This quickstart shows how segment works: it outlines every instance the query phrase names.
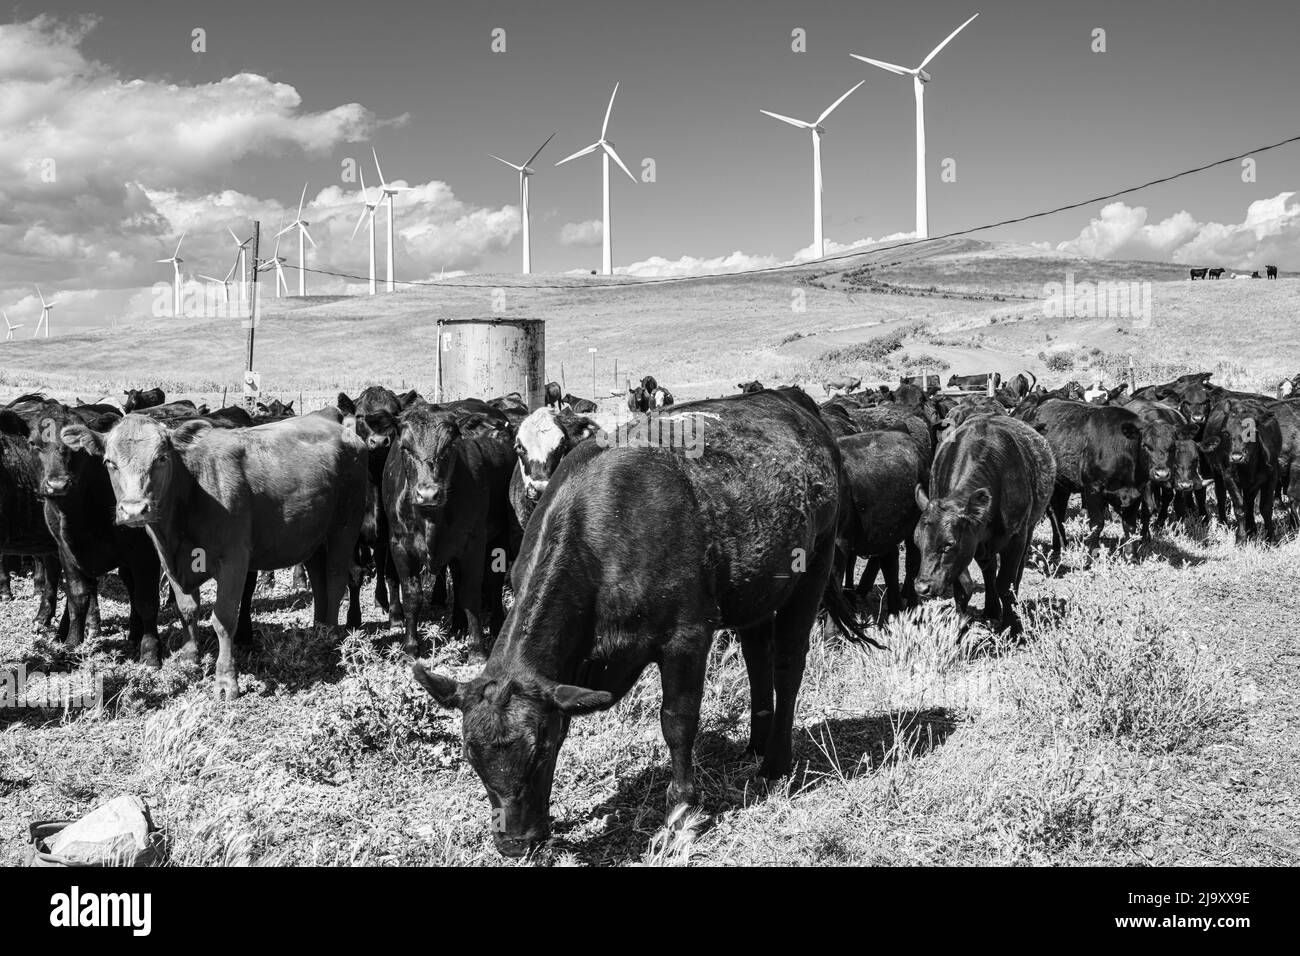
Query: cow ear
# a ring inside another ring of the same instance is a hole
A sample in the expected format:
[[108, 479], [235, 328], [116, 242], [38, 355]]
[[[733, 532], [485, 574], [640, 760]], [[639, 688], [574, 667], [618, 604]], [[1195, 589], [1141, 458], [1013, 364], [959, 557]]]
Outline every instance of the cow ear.
[[170, 430], [170, 437], [174, 447], [187, 447], [195, 443], [204, 433], [212, 428], [211, 422], [194, 419], [183, 423]]
[[566, 684], [556, 684], [550, 691], [551, 700], [562, 713], [571, 716], [586, 714], [608, 707], [613, 703], [613, 696], [605, 691], [599, 691]]
[[1141, 431], [1139, 427], [1133, 423], [1126, 421], [1121, 424], [1121, 433], [1127, 438], [1131, 440], [1139, 440], [1141, 437]]
[[978, 488], [969, 496], [964, 513], [967, 518], [975, 523], [981, 523], [988, 517], [992, 503], [992, 496], [987, 488]]
[[343, 416], [342, 420], [340, 423], [344, 432], [355, 436], [357, 435], [357, 417], [353, 414], [348, 414]]
[[291, 401], [284, 406], [284, 413], [293, 413], [293, 407], [294, 403], [292, 399]]
[[81, 424], [72, 424], [64, 427], [60, 433], [61, 441], [71, 449], [80, 450], [97, 457], [102, 457], [104, 449], [104, 436]]
[[412, 663], [412, 674], [415, 679], [435, 700], [440, 706], [450, 709], [454, 708], [463, 709], [464, 701], [464, 685], [453, 679], [428, 670], [418, 660]]
[[17, 413], [4, 408], [0, 413], [0, 434], [8, 434], [13, 436], [27, 438], [31, 432], [27, 423]]
[[930, 500], [922, 486], [917, 483], [914, 494], [916, 503], [923, 512], [928, 507]]

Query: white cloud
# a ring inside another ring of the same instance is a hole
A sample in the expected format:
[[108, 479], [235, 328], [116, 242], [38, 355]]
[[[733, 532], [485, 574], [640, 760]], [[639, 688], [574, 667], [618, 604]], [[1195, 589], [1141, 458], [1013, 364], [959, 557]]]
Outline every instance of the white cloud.
[[755, 256], [737, 250], [729, 255], [710, 258], [683, 256], [676, 260], [670, 260], [657, 256], [652, 257], [615, 270], [619, 274], [641, 277], [665, 277], [737, 272], [780, 265], [781, 260], [775, 256]]
[[1184, 210], [1154, 224], [1148, 222], [1147, 207], [1131, 207], [1119, 201], [1106, 205], [1077, 238], [1057, 244], [1058, 252], [1097, 258], [1142, 259], [1256, 270], [1270, 263], [1287, 270], [1300, 269], [1300, 204], [1292, 203], [1295, 192], [1284, 192], [1272, 198], [1251, 202], [1242, 223], [1228, 224], [1198, 221]]
[[580, 222], [570, 222], [563, 225], [558, 234], [559, 240], [563, 245], [578, 247], [592, 247], [602, 244], [603, 228], [601, 221], [597, 220], [588, 220]]

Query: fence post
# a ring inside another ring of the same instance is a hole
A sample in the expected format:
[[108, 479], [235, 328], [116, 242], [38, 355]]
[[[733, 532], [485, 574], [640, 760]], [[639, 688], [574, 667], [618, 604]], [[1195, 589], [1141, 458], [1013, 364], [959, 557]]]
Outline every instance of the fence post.
[[[251, 292], [246, 349], [246, 373], [252, 373], [254, 366], [254, 352], [255, 330], [257, 322], [258, 302], [257, 288], [260, 245], [260, 221], [253, 220]], [[254, 406], [254, 397], [245, 388], [244, 403], [250, 413]]]

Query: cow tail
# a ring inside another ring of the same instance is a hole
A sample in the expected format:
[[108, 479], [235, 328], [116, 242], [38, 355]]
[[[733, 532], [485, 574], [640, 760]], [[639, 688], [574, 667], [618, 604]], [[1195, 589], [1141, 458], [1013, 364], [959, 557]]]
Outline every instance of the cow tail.
[[824, 590], [822, 607], [834, 623], [846, 636], [874, 647], [883, 650], [883, 646], [871, 638], [866, 631], [867, 625], [860, 619], [841, 589], [838, 577], [833, 572]]

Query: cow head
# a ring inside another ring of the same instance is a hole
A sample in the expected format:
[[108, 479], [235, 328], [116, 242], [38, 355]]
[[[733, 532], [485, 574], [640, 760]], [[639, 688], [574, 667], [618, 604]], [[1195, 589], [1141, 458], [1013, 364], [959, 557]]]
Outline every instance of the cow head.
[[184, 481], [185, 468], [179, 454], [213, 427], [206, 421], [188, 421], [172, 429], [147, 416], [131, 414], [125, 417], [105, 435], [78, 424], [64, 426], [60, 433], [63, 442], [72, 448], [103, 458], [117, 502], [115, 520], [118, 525], [137, 527], [163, 520]]
[[968, 494], [930, 499], [918, 484], [915, 490], [916, 502], [922, 512], [914, 532], [914, 540], [920, 551], [920, 566], [915, 585], [917, 595], [923, 598], [946, 595], [958, 577], [973, 558], [984, 527], [990, 519], [992, 511], [992, 496], [988, 489], [980, 488]]
[[426, 405], [415, 407], [402, 417], [398, 433], [397, 445], [415, 506], [421, 509], [435, 509], [445, 507], [448, 503], [453, 472], [461, 433], [454, 416]]
[[516, 436], [515, 447], [526, 496], [531, 500], [537, 500], [545, 492], [551, 476], [562, 458], [578, 443], [598, 432], [598, 425], [590, 419], [568, 413], [559, 413], [545, 407], [532, 412], [520, 425]]
[[412, 668], [414, 678], [441, 706], [462, 710], [465, 753], [484, 785], [491, 805], [493, 838], [499, 852], [512, 858], [525, 855], [549, 836], [549, 806], [556, 759], [567, 732], [569, 718], [608, 707], [613, 701], [610, 693], [533, 678], [519, 681], [509, 676], [492, 676], [487, 671], [465, 683], [428, 671], [417, 661]]
[[95, 459], [77, 446], [70, 445], [63, 440], [61, 433], [66, 426], [80, 423], [67, 407], [51, 402], [33, 422], [28, 437], [28, 443], [37, 461], [38, 473], [37, 493], [46, 498], [64, 498], [86, 480], [87, 469], [93, 466]]
[[738, 383], [736, 387], [740, 389], [743, 394], [747, 394], [762, 391], [764, 387], [760, 381], [754, 380]]
[[1172, 484], [1177, 491], [1188, 491], [1200, 487], [1202, 483], [1199, 467], [1201, 456], [1196, 442], [1197, 426], [1190, 424], [1180, 424], [1175, 427], [1175, 439], [1172, 458]]
[[1206, 424], [1205, 437], [1199, 444], [1201, 451], [1234, 465], [1245, 464], [1258, 456], [1267, 456], [1267, 450], [1257, 437], [1257, 433], [1272, 416], [1266, 410], [1235, 400], [1227, 400], [1216, 407]]
[[627, 402], [629, 410], [633, 412], [648, 412], [651, 400], [650, 395], [642, 385], [637, 387], [628, 389], [628, 395]]

